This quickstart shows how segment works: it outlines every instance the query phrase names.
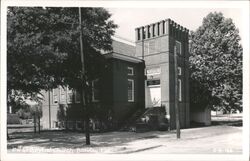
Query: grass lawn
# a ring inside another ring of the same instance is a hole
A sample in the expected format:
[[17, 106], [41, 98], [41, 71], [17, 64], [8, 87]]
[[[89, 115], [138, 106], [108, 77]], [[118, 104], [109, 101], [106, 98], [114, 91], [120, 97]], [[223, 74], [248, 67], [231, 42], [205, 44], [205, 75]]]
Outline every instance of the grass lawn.
[[241, 146], [242, 142], [242, 127], [238, 127], [225, 125], [219, 125], [215, 126], [189, 129], [181, 129], [181, 139], [177, 140], [176, 135], [174, 131], [169, 132], [165, 131], [153, 131], [141, 133], [129, 132], [112, 132], [91, 134], [91, 145], [89, 146], [85, 145], [85, 137], [84, 133], [56, 131], [47, 131], [40, 134], [35, 134], [31, 132], [17, 133], [11, 134], [12, 139], [8, 141], [7, 149], [9, 153], [86, 153], [122, 154], [139, 153], [161, 153], [163, 154], [168, 153], [172, 154], [179, 153], [202, 154], [220, 153], [224, 154], [238, 154], [242, 152]]

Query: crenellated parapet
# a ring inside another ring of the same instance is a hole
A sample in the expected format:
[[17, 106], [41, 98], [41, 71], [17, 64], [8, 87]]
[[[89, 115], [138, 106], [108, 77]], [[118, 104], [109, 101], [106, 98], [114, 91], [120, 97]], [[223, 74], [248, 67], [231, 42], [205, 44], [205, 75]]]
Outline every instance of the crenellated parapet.
[[186, 28], [178, 24], [172, 20], [171, 19], [167, 19], [148, 25], [139, 27], [135, 29], [136, 42], [148, 39], [150, 39], [162, 36], [167, 35], [176, 39], [188, 40], [188, 36], [189, 30]]

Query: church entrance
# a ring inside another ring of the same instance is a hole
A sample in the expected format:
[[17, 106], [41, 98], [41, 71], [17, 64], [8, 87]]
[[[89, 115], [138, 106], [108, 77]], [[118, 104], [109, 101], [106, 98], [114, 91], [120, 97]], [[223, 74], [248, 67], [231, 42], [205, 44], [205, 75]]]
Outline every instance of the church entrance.
[[155, 107], [160, 107], [161, 105], [161, 92], [160, 81], [159, 79], [157, 80], [147, 80], [146, 87], [147, 85], [146, 89], [145, 94], [146, 92], [146, 108]]

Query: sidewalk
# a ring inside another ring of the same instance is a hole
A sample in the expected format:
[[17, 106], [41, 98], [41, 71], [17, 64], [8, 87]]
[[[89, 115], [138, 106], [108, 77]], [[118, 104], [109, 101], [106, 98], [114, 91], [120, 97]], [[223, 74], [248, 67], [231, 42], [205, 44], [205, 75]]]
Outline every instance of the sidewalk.
[[181, 130], [181, 139], [176, 140], [176, 135], [174, 132], [158, 131], [154, 131], [142, 133], [126, 132], [114, 132], [91, 134], [91, 146], [85, 146], [85, 135], [82, 133], [49, 132], [42, 132], [41, 134], [25, 133], [19, 133], [13, 134], [14, 139], [8, 141], [8, 152], [13, 153], [90, 153], [120, 154], [143, 153], [153, 153], [164, 154], [169, 153], [173, 154], [180, 153], [211, 154], [211, 153], [234, 154], [238, 154], [242, 152], [241, 146], [242, 144], [242, 127], [224, 126], [213, 126], [200, 128], [186, 129]]
[[125, 150], [121, 153], [147, 153], [167, 154], [165, 153], [172, 154], [213, 154], [211, 153], [218, 154], [239, 154], [242, 152], [241, 145], [242, 145], [241, 132], [242, 128], [237, 127], [225, 126], [212, 126], [214, 127], [209, 127], [189, 129], [185, 129], [181, 131], [181, 139], [177, 140], [175, 133], [165, 134], [161, 134], [151, 139], [144, 140], [140, 140], [129, 143]]

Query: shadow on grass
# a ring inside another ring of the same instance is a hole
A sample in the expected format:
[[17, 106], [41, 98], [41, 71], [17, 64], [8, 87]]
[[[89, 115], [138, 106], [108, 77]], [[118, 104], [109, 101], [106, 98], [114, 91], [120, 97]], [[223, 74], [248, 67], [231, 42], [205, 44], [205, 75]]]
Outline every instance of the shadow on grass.
[[230, 121], [212, 121], [212, 125], [222, 125], [235, 126], [239, 127], [242, 126], [242, 120], [234, 120]]
[[[213, 120], [211, 121], [211, 125], [207, 125], [207, 126], [203, 123], [195, 122], [191, 121], [190, 126], [190, 128], [200, 128], [204, 127], [204, 128], [208, 126], [216, 126], [221, 125], [230, 126], [234, 126], [241, 127], [242, 125], [242, 119], [233, 120], [233, 119], [231, 120], [227, 119], [224, 119], [220, 120]], [[235, 116], [234, 118], [236, 118]]]
[[88, 147], [101, 147], [122, 146], [127, 144], [130, 142], [141, 139], [147, 139], [156, 138], [157, 136], [160, 132], [155, 132], [153, 136], [153, 134], [149, 136], [145, 136], [142, 134], [137, 134], [133, 132], [110, 132], [94, 134], [91, 134], [91, 145], [89, 146], [85, 145], [85, 134], [83, 133], [75, 132], [53, 131], [45, 131], [47, 132], [42, 132], [39, 134], [35, 134], [31, 132], [15, 133], [14, 132], [11, 136], [12, 139], [8, 141], [7, 149], [18, 148], [28, 146], [32, 146], [44, 148], [70, 148], [72, 149]]

